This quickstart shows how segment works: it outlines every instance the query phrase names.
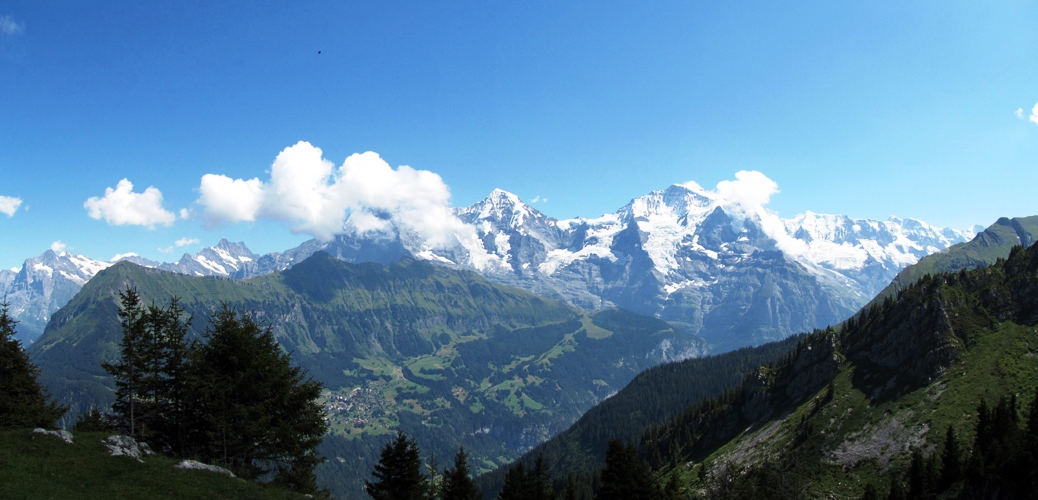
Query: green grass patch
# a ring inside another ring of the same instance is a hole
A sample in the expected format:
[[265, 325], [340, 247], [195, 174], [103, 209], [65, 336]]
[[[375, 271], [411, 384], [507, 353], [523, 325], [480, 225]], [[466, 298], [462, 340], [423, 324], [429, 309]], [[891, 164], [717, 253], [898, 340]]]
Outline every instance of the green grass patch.
[[110, 457], [102, 442], [106, 435], [102, 433], [74, 433], [74, 444], [70, 445], [53, 436], [34, 434], [28, 429], [0, 430], [0, 499], [90, 499], [107, 500], [147, 498], [154, 499], [304, 499], [301, 495], [260, 484], [205, 471], [175, 469], [179, 460], [159, 455], [147, 456], [143, 464], [129, 457]]

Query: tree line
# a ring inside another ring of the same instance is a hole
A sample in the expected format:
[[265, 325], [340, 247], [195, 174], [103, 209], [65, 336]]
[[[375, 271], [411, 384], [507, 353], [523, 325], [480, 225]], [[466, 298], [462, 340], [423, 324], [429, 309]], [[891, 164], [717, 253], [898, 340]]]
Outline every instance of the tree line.
[[[519, 460], [508, 469], [502, 490], [496, 495], [497, 500], [675, 500], [685, 498], [686, 492], [676, 472], [663, 476], [663, 480], [658, 479], [635, 445], [616, 439], [609, 442], [605, 466], [592, 475], [569, 475], [564, 478], [554, 478], [541, 455], [530, 465]], [[452, 465], [439, 472], [434, 459], [426, 467], [428, 474], [422, 472], [421, 452], [415, 440], [401, 432], [382, 449], [379, 460], [372, 472], [372, 481], [365, 482], [365, 490], [375, 500], [478, 500], [484, 498], [469, 474], [468, 456], [463, 448], [459, 448]]]

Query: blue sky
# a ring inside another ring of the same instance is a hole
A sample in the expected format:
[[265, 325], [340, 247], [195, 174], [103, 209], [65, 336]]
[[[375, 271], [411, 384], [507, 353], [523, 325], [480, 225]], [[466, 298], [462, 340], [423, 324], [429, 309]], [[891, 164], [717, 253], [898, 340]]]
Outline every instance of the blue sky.
[[[806, 210], [882, 219], [894, 215], [960, 228], [993, 222], [998, 216], [1038, 215], [1038, 121], [1028, 120], [1038, 101], [1038, 8], [1034, 2], [737, 2], [528, 3], [524, 2], [63, 2], [0, 1], [0, 197], [0, 267], [9, 268], [61, 241], [72, 251], [103, 260], [123, 251], [168, 261], [225, 237], [246, 242], [257, 252], [283, 250], [311, 237], [313, 228], [271, 208], [250, 212], [254, 218], [210, 217], [212, 207], [199, 203], [203, 174], [268, 183], [276, 156], [303, 140], [317, 148], [336, 169], [352, 154], [374, 150], [393, 170], [401, 165], [438, 174], [453, 206], [470, 205], [498, 187], [515, 193], [548, 215], [561, 218], [602, 215], [649, 191], [692, 180], [709, 188], [743, 170], [759, 170], [780, 186], [768, 206], [785, 218]], [[161, 193], [164, 213], [142, 225], [98, 209], [93, 219], [86, 200], [102, 197], [126, 178], [138, 194], [152, 186]]]

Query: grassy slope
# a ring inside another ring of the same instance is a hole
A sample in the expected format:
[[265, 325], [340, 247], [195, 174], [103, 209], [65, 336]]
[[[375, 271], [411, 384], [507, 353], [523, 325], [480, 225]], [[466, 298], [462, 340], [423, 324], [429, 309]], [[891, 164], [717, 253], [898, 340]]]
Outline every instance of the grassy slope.
[[205, 471], [175, 469], [176, 459], [154, 455], [145, 458], [143, 464], [129, 457], [111, 457], [101, 442], [106, 435], [101, 433], [75, 433], [74, 444], [70, 445], [53, 436], [36, 434], [27, 429], [0, 430], [0, 499], [89, 499], [108, 500], [145, 498], [154, 499], [302, 499], [302, 495]]
[[[719, 446], [703, 449], [706, 453], [678, 468], [693, 488], [702, 488], [701, 470], [705, 468], [711, 483], [724, 468], [743, 471], [747, 466], [777, 459], [794, 460], [803, 466], [782, 472], [793, 483], [799, 481], [810, 498], [829, 495], [860, 495], [868, 482], [884, 492], [892, 472], [904, 473], [911, 447], [920, 447], [927, 453], [939, 450], [947, 427], [952, 424], [963, 442], [972, 443], [977, 405], [984, 399], [992, 406], [1001, 396], [1015, 394], [1021, 402], [1030, 400], [1038, 384], [1038, 319], [1034, 311], [1038, 247], [1017, 254], [1015, 275], [1004, 276], [1005, 264], [971, 273], [981, 285], [969, 291], [939, 278], [909, 291], [921, 309], [940, 309], [950, 320], [950, 328], [928, 339], [929, 345], [913, 355], [920, 360], [950, 348], [951, 361], [930, 371], [930, 380], [913, 384], [901, 369], [882, 368], [870, 354], [879, 348], [866, 344], [863, 352], [845, 357], [844, 352], [855, 339], [847, 339], [835, 354], [841, 361], [833, 379], [833, 396], [830, 400], [825, 389], [818, 390], [799, 403], [772, 406], [771, 411]], [[920, 323], [882, 327], [895, 334], [895, 342], [914, 343], [913, 336], [926, 337], [932, 325], [914, 316]], [[744, 415], [750, 406], [743, 399], [738, 410]], [[764, 384], [757, 394], [775, 393]], [[811, 368], [804, 362], [800, 370]]]

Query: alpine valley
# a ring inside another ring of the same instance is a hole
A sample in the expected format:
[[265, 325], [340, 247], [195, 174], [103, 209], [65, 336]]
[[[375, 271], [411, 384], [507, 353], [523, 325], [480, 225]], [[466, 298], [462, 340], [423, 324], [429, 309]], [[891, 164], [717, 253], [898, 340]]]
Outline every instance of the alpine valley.
[[[257, 256], [242, 243], [222, 242], [173, 263], [156, 263], [131, 255], [108, 262], [51, 250], [0, 277], [33, 359], [51, 393], [73, 408], [68, 419], [94, 405], [105, 408], [113, 399], [111, 382], [99, 365], [118, 355], [118, 293], [135, 286], [146, 302], [162, 303], [175, 295], [192, 318], [191, 335], [205, 331], [208, 316], [222, 304], [252, 313], [269, 327], [294, 360], [322, 383], [331, 431], [319, 451], [330, 459], [318, 469], [320, 480], [339, 496], [357, 497], [388, 436], [399, 429], [417, 438], [425, 451], [447, 458], [463, 444], [480, 473], [498, 468], [566, 429], [586, 411], [620, 391], [640, 372], [658, 365], [768, 343], [842, 322], [886, 288], [904, 267], [954, 245], [1006, 247], [1034, 239], [1029, 219], [1019, 232], [1001, 222], [980, 233], [935, 228], [914, 219], [865, 220], [810, 213], [784, 220], [761, 208], [751, 209], [690, 183], [650, 193], [599, 219], [553, 220], [501, 189], [455, 214], [477, 237], [436, 248], [409, 230], [341, 235], [329, 242], [309, 241], [287, 251]], [[733, 387], [760, 364], [774, 362], [803, 340], [799, 337], [710, 359], [688, 372], [703, 383], [640, 424], [655, 424], [678, 408]]]

